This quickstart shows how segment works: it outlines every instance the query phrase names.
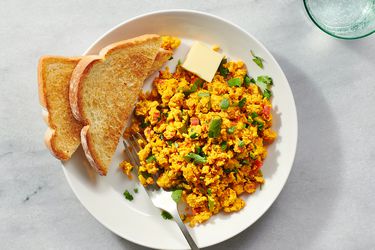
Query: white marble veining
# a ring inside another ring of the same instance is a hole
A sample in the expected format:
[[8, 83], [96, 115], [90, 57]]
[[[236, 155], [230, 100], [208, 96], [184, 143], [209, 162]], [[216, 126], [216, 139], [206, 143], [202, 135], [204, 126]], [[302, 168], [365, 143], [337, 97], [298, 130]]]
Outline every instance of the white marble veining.
[[369, 249], [375, 247], [375, 201], [374, 197], [375, 155], [375, 36], [355, 41], [338, 40], [328, 36], [316, 28], [305, 14], [301, 0], [250, 0], [222, 1], [217, 0], [131, 1], [118, 0], [104, 1], [67, 1], [43, 0], [39, 1], [1, 0], [0, 5], [0, 168], [2, 172], [0, 179], [0, 249], [146, 249], [118, 237], [99, 224], [79, 203], [65, 180], [59, 161], [55, 160], [44, 147], [42, 138], [45, 129], [37, 96], [36, 67], [38, 58], [43, 54], [79, 55], [104, 32], [113, 26], [131, 17], [147, 12], [163, 9], [180, 8], [195, 9], [215, 14], [234, 22], [256, 36], [274, 55], [286, 74], [295, 97], [299, 120], [299, 137], [297, 153], [293, 169], [284, 190], [269, 211], [255, 224], [234, 238], [208, 249]]

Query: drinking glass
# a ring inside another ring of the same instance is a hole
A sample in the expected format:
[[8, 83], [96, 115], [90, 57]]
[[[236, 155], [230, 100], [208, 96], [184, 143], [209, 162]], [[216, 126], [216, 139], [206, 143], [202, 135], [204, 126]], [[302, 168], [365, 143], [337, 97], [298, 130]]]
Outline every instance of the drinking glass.
[[304, 0], [304, 5], [310, 18], [319, 28], [328, 34], [338, 38], [347, 39], [358, 39], [369, 35], [375, 32], [375, 0]]

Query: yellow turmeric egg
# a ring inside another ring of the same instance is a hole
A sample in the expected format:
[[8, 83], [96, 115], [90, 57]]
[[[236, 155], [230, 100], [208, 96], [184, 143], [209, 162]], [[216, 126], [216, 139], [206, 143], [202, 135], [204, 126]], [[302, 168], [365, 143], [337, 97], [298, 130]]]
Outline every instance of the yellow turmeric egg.
[[[140, 166], [138, 172], [139, 181], [145, 186], [155, 184], [167, 190], [182, 190], [182, 201], [186, 204], [187, 210], [183, 216], [185, 222], [189, 222], [192, 227], [206, 221], [219, 212], [232, 213], [240, 210], [246, 205], [243, 198], [253, 193], [265, 182], [261, 170], [267, 151], [266, 145], [272, 143], [277, 137], [276, 132], [272, 130], [272, 106], [270, 98], [270, 87], [272, 79], [264, 75], [262, 79], [267, 86], [266, 90], [260, 89], [252, 78], [248, 76], [246, 65], [241, 61], [229, 61], [224, 58], [212, 82], [206, 82], [178, 65], [173, 73], [168, 68], [160, 72], [158, 77], [153, 81], [153, 89], [150, 93], [141, 95], [135, 109], [135, 117], [130, 128], [124, 133], [124, 138], [135, 131], [139, 131], [146, 140], [141, 142], [142, 148], [139, 152]], [[164, 36], [162, 47], [166, 49], [174, 49], [180, 44], [179, 40], [173, 37]], [[132, 167], [129, 163], [124, 162], [119, 165], [124, 173], [129, 175]]]

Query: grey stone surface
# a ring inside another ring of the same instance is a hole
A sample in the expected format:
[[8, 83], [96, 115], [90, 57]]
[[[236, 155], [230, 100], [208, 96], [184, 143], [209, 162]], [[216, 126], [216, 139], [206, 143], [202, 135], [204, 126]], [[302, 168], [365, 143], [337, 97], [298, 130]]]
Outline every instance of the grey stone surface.
[[237, 236], [210, 249], [374, 249], [375, 245], [375, 114], [375, 36], [355, 41], [338, 40], [328, 36], [316, 28], [305, 14], [301, 0], [224, 1], [212, 0], [200, 1], [180, 0], [126, 1], [122, 0], [100, 1], [65, 1], [45, 0], [41, 1], [1, 0], [0, 5], [0, 160], [0, 249], [146, 249], [115, 236], [94, 219], [77, 200], [66, 181], [58, 161], [54, 159], [44, 147], [42, 139], [45, 128], [41, 116], [37, 93], [36, 68], [38, 58], [43, 54], [79, 55], [95, 40], [111, 27], [131, 17], [151, 11], [175, 8], [195, 9], [218, 15], [234, 22], [256, 36], [275, 56], [289, 80], [296, 101], [299, 123], [298, 149], [293, 169], [286, 185], [280, 196], [266, 214], [252, 226]]

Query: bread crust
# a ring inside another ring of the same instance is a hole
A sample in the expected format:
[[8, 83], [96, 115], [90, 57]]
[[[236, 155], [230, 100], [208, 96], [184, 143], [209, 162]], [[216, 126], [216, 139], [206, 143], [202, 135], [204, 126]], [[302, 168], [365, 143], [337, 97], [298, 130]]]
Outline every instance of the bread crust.
[[39, 60], [37, 69], [38, 85], [38, 91], [40, 104], [44, 108], [43, 113], [43, 118], [46, 123], [48, 127], [45, 133], [44, 138], [44, 142], [46, 146], [52, 154], [57, 158], [61, 160], [67, 160], [71, 157], [65, 153], [57, 148], [55, 143], [56, 137], [55, 131], [56, 129], [52, 122], [49, 114], [50, 106], [48, 102], [47, 96], [46, 83], [46, 76], [45, 67], [48, 61], [53, 61], [64, 60], [72, 62], [78, 62], [82, 57], [68, 57], [54, 56], [48, 55], [46, 56], [42, 56]]
[[85, 125], [81, 131], [81, 143], [83, 147], [86, 157], [93, 168], [101, 175], [107, 175], [107, 167], [102, 163], [100, 158], [93, 149], [92, 141], [89, 133], [90, 123], [87, 119], [83, 107], [83, 88], [82, 83], [88, 73], [95, 63], [105, 60], [106, 55], [111, 52], [118, 49], [122, 49], [136, 45], [144, 42], [150, 40], [159, 40], [161, 36], [152, 34], [142, 36], [112, 44], [104, 48], [100, 51], [99, 56], [88, 56], [82, 59], [75, 68], [72, 75], [70, 83], [69, 99], [72, 112], [75, 118], [83, 123]]
[[74, 118], [79, 121], [83, 123], [84, 123], [82, 113], [82, 101], [80, 104], [79, 99], [82, 92], [82, 87], [79, 83], [84, 79], [88, 72], [96, 61], [98, 61], [102, 59], [102, 57], [95, 55], [90, 55], [83, 58], [82, 58], [73, 71], [72, 76], [70, 81], [69, 98], [70, 105]]

